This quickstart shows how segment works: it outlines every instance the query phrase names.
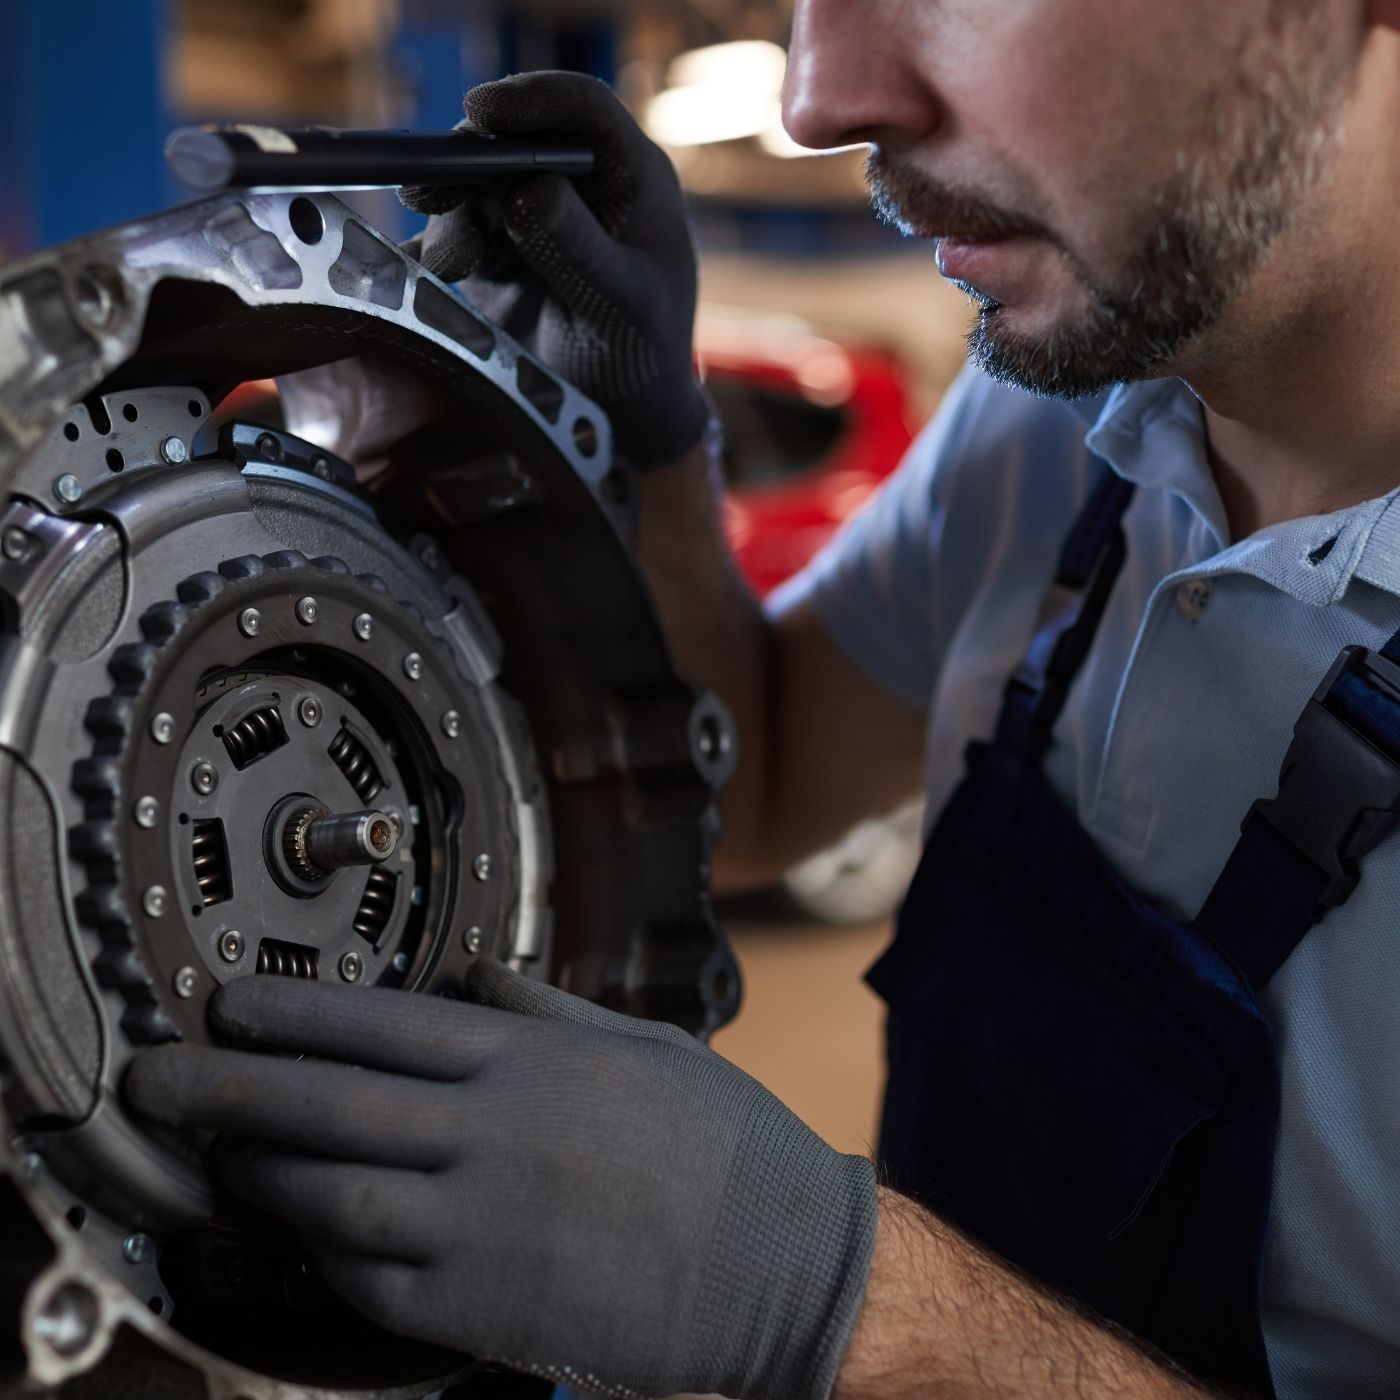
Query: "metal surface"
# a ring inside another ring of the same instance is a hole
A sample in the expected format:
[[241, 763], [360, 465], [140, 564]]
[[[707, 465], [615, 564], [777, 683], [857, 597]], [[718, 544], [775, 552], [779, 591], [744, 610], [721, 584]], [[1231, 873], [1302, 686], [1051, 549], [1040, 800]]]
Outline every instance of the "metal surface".
[[[734, 1013], [739, 983], [706, 894], [715, 791], [734, 759], [728, 716], [676, 675], [633, 558], [630, 478], [610, 463], [606, 419], [508, 339], [333, 199], [224, 195], [0, 268], [0, 1237], [7, 1241], [0, 1300], [17, 1345], [0, 1346], [0, 1393], [247, 1400], [420, 1396], [474, 1373], [473, 1363], [378, 1334], [331, 1297], [292, 1244], [210, 1193], [200, 1137], [151, 1130], [127, 1116], [117, 1086], [139, 1047], [171, 1038], [204, 1039], [207, 1001], [218, 985], [240, 975], [316, 976], [451, 995], [472, 958], [486, 952], [619, 1009], [709, 1031]], [[396, 839], [385, 861], [327, 867], [313, 857], [306, 811], [385, 817]], [[209, 424], [213, 407], [241, 380], [281, 374], [288, 424]], [[410, 428], [388, 421], [408, 402], [418, 411]]]

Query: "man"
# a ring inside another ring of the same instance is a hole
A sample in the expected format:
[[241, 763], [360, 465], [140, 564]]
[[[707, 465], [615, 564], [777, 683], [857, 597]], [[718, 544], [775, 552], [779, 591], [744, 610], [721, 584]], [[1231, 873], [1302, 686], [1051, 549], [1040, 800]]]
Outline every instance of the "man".
[[[757, 880], [909, 793], [922, 763], [937, 823], [893, 946], [871, 978], [891, 1003], [891, 1087], [881, 1149], [896, 1179], [935, 1209], [876, 1185], [869, 1164], [829, 1152], [756, 1085], [684, 1038], [479, 967], [466, 1006], [284, 983], [235, 984], [214, 1004], [217, 1026], [242, 1049], [153, 1051], [132, 1071], [131, 1098], [153, 1116], [223, 1128], [222, 1179], [302, 1231], [329, 1281], [384, 1325], [614, 1395], [706, 1388], [738, 1395], [1180, 1396], [1201, 1393], [1188, 1371], [1255, 1395], [1380, 1397], [1400, 1390], [1399, 940], [1387, 899], [1400, 882], [1400, 851], [1379, 811], [1396, 801], [1400, 529], [1389, 494], [1400, 476], [1400, 271], [1392, 229], [1400, 186], [1400, 0], [948, 0], [798, 0], [786, 104], [789, 129], [805, 145], [873, 142], [872, 180], [883, 211], [936, 244], [940, 268], [978, 304], [971, 368], [888, 491], [765, 617], [744, 591], [718, 540], [712, 443], [688, 365], [695, 276], [674, 176], [596, 84], [542, 74], [469, 93], [468, 120], [489, 132], [564, 130], [594, 139], [603, 158], [592, 182], [531, 181], [507, 205], [505, 252], [460, 208], [430, 223], [422, 256], [611, 410], [622, 450], [643, 469], [644, 562], [685, 664], [735, 709], [745, 753], [726, 803], [725, 879]], [[1291, 729], [1326, 676], [1325, 702], [1310, 708], [1281, 787]]]

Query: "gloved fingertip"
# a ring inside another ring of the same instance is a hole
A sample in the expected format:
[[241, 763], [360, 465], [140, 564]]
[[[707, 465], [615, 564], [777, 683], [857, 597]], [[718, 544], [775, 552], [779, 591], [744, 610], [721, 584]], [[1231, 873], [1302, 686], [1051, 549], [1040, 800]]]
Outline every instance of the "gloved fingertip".
[[126, 1070], [120, 1085], [121, 1096], [135, 1112], [148, 1120], [173, 1126], [179, 1122], [179, 1095], [175, 1090], [181, 1078], [178, 1072], [179, 1062], [187, 1052], [183, 1046], [173, 1045], [159, 1046], [141, 1052]]

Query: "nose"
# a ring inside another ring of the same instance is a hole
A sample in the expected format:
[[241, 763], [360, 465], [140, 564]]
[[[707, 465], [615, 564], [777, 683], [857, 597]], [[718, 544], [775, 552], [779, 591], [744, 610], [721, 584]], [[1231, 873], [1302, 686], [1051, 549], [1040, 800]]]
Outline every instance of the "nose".
[[940, 123], [940, 103], [916, 69], [909, 39], [897, 17], [909, 7], [889, 0], [797, 0], [783, 103], [784, 125], [798, 144], [819, 150], [873, 141], [915, 142], [929, 135]]

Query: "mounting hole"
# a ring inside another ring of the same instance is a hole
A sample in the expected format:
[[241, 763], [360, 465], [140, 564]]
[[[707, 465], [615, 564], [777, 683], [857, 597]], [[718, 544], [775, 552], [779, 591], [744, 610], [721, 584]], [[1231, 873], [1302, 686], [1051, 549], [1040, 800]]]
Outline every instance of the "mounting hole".
[[178, 819], [179, 823], [182, 825], [189, 825], [190, 817], [185, 813], [180, 813]]
[[712, 1003], [716, 1005], [723, 1005], [729, 1001], [732, 991], [732, 979], [727, 969], [721, 968], [713, 972], [710, 979], [709, 989]]
[[80, 1230], [86, 1222], [86, 1209], [80, 1205], [73, 1205], [66, 1213], [66, 1217], [71, 1227], [76, 1230]]
[[593, 421], [585, 417], [579, 417], [573, 424], [573, 438], [575, 446], [582, 456], [592, 458], [598, 450], [599, 440], [597, 428]]
[[309, 245], [314, 245], [320, 242], [325, 232], [324, 218], [316, 205], [310, 200], [304, 197], [297, 197], [291, 204], [289, 210], [289, 221], [293, 232], [300, 241]]
[[134, 404], [128, 403], [123, 406], [122, 413], [125, 420], [130, 423], [134, 423], [138, 420], [139, 414], [138, 408]]
[[92, 265], [80, 272], [74, 282], [75, 301], [80, 314], [90, 325], [103, 330], [120, 317], [125, 307], [125, 294], [119, 274], [112, 268], [102, 265]]
[[202, 406], [198, 401], [190, 400], [187, 406], [190, 416], [197, 418], [201, 417], [203, 412]]
[[153, 1296], [148, 1301], [148, 1306], [151, 1312], [157, 1316], [162, 1315], [164, 1310], [164, 1299], [158, 1296]]
[[202, 916], [202, 905], [191, 905], [191, 914], [196, 917]]
[[117, 449], [113, 448], [108, 450], [105, 456], [106, 464], [109, 470], [116, 474], [123, 471], [125, 464], [124, 455]]
[[64, 425], [63, 432], [65, 438], [71, 442], [76, 442], [80, 436], [80, 431], [76, 423], [69, 422]]

